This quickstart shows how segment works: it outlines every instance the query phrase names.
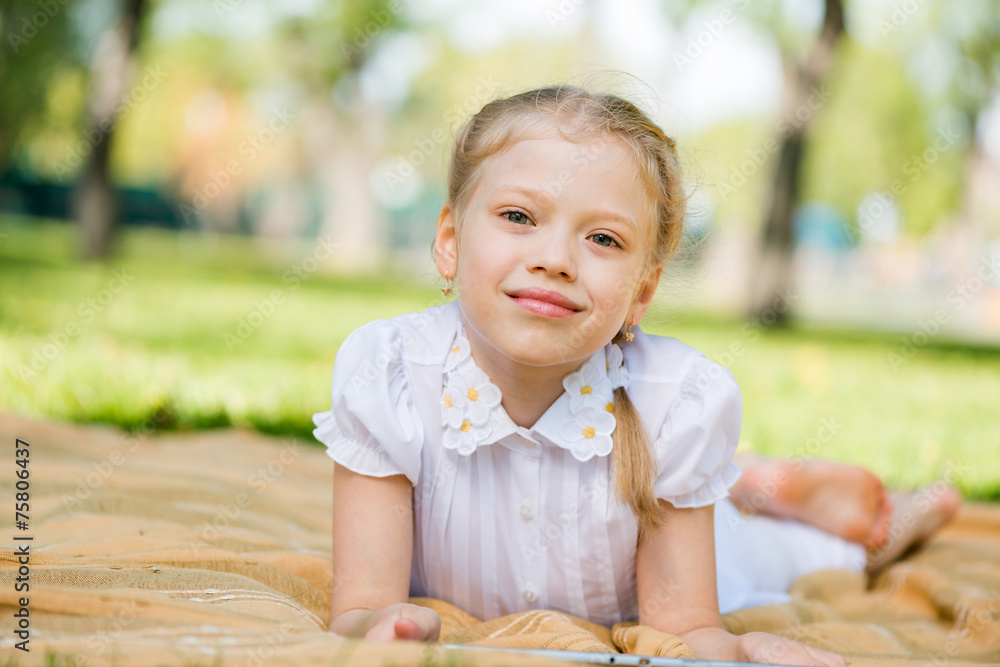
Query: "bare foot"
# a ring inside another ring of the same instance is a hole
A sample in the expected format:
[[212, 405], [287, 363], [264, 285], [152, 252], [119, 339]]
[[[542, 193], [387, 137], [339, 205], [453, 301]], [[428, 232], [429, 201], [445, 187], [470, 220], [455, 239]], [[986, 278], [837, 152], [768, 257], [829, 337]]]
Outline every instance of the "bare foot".
[[868, 558], [867, 571], [873, 573], [899, 558], [910, 549], [926, 539], [951, 519], [960, 507], [962, 500], [960, 493], [952, 486], [944, 482], [938, 482], [919, 490], [905, 493], [895, 491], [890, 494], [893, 508], [885, 542], [882, 546], [868, 549]]
[[745, 471], [736, 485], [730, 489], [730, 500], [745, 513], [757, 513], [797, 520], [871, 549], [880, 547], [886, 540], [890, 521], [891, 503], [884, 487], [877, 476], [861, 467], [822, 460], [771, 460], [752, 454], [740, 454], [735, 461]]

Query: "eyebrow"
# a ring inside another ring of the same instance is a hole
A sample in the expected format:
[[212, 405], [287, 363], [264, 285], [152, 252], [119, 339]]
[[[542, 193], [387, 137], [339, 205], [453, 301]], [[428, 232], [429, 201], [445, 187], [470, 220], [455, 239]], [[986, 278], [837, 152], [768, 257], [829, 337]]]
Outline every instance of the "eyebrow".
[[[493, 190], [492, 196], [499, 194], [519, 194], [546, 205], [550, 205], [554, 202], [552, 196], [544, 190], [518, 185], [502, 185]], [[590, 209], [586, 212], [596, 218], [615, 221], [626, 225], [637, 231], [640, 229], [637, 223], [630, 217], [602, 209]]]

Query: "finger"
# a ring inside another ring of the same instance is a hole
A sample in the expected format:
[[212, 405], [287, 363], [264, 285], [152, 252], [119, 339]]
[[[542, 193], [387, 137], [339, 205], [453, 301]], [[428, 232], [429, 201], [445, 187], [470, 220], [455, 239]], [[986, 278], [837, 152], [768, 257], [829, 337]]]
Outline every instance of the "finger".
[[765, 635], [757, 636], [754, 632], [754, 640], [746, 649], [748, 662], [805, 667], [845, 667], [845, 663], [839, 655], [813, 648], [795, 641], [786, 639], [779, 639]]
[[[439, 615], [434, 610], [423, 608], [419, 608], [411, 612], [403, 619], [412, 622], [413, 626], [408, 626], [409, 632], [406, 638], [424, 641], [436, 641], [439, 637], [441, 626], [441, 620]], [[397, 636], [399, 636], [399, 630], [397, 627]]]
[[390, 641], [395, 639], [396, 635], [394, 629], [394, 621], [390, 619], [382, 619], [376, 623], [365, 632], [362, 639], [380, 641]]
[[[790, 651], [784, 651], [780, 658], [774, 661], [774, 664], [807, 667], [846, 667], [846, 661], [839, 655], [803, 646], [798, 650]], [[769, 662], [766, 656], [760, 656], [754, 661]]]
[[425, 639], [427, 633], [426, 629], [419, 624], [412, 618], [400, 618], [395, 621], [394, 626], [395, 639], [404, 640], [414, 640], [419, 641]]
[[804, 645], [808, 653], [815, 659], [819, 661], [825, 667], [846, 667], [847, 663], [846, 659], [841, 655], [806, 645]]
[[433, 641], [437, 639], [440, 633], [441, 618], [434, 610], [418, 607], [411, 607], [402, 612], [399, 618], [395, 620], [394, 630], [396, 639], [424, 641]]

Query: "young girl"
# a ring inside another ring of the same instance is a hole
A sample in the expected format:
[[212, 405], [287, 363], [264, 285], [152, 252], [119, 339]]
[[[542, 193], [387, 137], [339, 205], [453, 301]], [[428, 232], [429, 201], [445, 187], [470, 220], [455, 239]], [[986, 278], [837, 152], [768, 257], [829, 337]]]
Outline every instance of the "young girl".
[[[713, 509], [741, 474], [733, 458], [741, 424], [741, 393], [730, 372], [676, 339], [647, 335], [637, 328], [656, 291], [664, 262], [681, 240], [685, 198], [673, 142], [634, 105], [617, 97], [560, 87], [536, 90], [489, 103], [467, 123], [457, 138], [450, 167], [448, 198], [440, 217], [433, 251], [437, 268], [458, 300], [418, 313], [370, 323], [349, 336], [338, 353], [334, 370], [332, 410], [315, 415], [316, 434], [334, 460], [333, 561], [336, 573], [329, 629], [339, 634], [377, 639], [437, 639], [441, 622], [434, 611], [407, 603], [410, 595], [442, 598], [482, 619], [538, 608], [556, 609], [606, 625], [631, 619], [683, 638], [699, 658], [843, 666], [842, 657], [763, 633], [733, 636], [722, 629], [716, 577], [729, 590], [758, 584], [738, 572], [743, 556], [728, 544], [717, 574], [715, 538], [742, 539], [742, 517], [727, 505], [727, 521], [715, 521]], [[729, 593], [722, 611], [767, 600], [743, 590]], [[864, 568], [864, 549], [842, 548], [836, 560]]]

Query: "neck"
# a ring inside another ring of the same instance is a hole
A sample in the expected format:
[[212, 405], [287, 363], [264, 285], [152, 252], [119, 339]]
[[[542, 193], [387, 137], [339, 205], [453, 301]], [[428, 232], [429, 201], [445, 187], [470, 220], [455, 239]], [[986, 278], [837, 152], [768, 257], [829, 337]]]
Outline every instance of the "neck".
[[566, 375], [579, 369], [587, 360], [582, 359], [551, 366], [535, 366], [519, 363], [504, 355], [470, 327], [466, 327], [466, 335], [470, 343], [470, 350], [474, 360], [500, 390], [502, 397], [501, 403], [511, 420], [519, 426], [530, 429], [564, 391], [562, 381]]

